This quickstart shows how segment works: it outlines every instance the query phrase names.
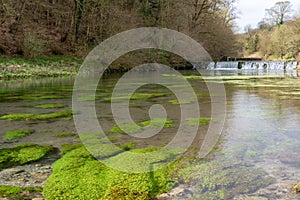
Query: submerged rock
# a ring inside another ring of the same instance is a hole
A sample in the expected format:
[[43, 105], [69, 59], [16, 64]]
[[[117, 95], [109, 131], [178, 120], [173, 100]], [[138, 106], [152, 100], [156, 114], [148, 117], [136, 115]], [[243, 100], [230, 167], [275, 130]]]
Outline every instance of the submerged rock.
[[295, 185], [294, 185], [292, 189], [298, 194], [300, 195], [300, 182], [299, 182]]

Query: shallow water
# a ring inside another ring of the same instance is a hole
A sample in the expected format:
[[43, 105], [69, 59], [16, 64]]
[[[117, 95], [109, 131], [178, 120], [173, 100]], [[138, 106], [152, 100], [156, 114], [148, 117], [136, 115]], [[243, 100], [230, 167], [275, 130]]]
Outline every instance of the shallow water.
[[[258, 197], [266, 199], [300, 199], [290, 191], [292, 186], [300, 180], [300, 79], [290, 77], [293, 73], [274, 72], [234, 71], [227, 70], [222, 72], [212, 71], [204, 71], [206, 75], [210, 76], [214, 75], [225, 76], [227, 114], [222, 134], [218, 147], [210, 156], [206, 164], [211, 164], [207, 169], [219, 177], [209, 180], [210, 184], [217, 187], [204, 187], [204, 179], [214, 175], [208, 174], [195, 173], [190, 183], [196, 190], [193, 199], [216, 199], [216, 195], [222, 199], [246, 199], [252, 197]], [[0, 95], [0, 116], [16, 113], [48, 113], [63, 110], [72, 109], [72, 97], [73, 78], [53, 78], [49, 79], [1, 82]], [[179, 126], [181, 112], [180, 106], [170, 103], [177, 98], [172, 92], [164, 87], [152, 84], [141, 88], [136, 92], [151, 94], [164, 94], [155, 98], [130, 100], [131, 117], [137, 122], [149, 120], [149, 109], [154, 104], [162, 104], [167, 111], [168, 117], [173, 120], [174, 127], [162, 129], [156, 136], [146, 139], [138, 139], [126, 134], [111, 133], [107, 136], [113, 139], [113, 143], [120, 145], [130, 142], [135, 142], [137, 148], [166, 145], [174, 136]], [[77, 132], [72, 118], [41, 121], [8, 121], [0, 120], [0, 142], [1, 148], [12, 147], [18, 144], [30, 142], [45, 145], [51, 145], [58, 148], [63, 144], [78, 143], [78, 137], [56, 138], [55, 134], [65, 132]], [[112, 89], [120, 75], [114, 75], [100, 81], [96, 98], [96, 113], [99, 121], [104, 131], [108, 132], [115, 124], [110, 105], [105, 99], [111, 96]], [[194, 78], [189, 80], [197, 94], [200, 107], [201, 117], [211, 117], [211, 99], [205, 84], [201, 79]], [[7, 131], [16, 129], [31, 129], [35, 130], [34, 134], [12, 142], [4, 141], [4, 136]], [[193, 143], [193, 152], [200, 148], [206, 133], [208, 126], [204, 125], [198, 129], [198, 134]], [[47, 109], [33, 108], [32, 106], [50, 103], [66, 104], [67, 108], [53, 109]], [[94, 98], [83, 96], [77, 100], [85, 102]], [[187, 76], [198, 74], [192, 71], [186, 71], [182, 73]], [[220, 84], [221, 82], [212, 78], [208, 80], [213, 84]], [[179, 85], [172, 85], [177, 90], [186, 90]], [[194, 168], [204, 169], [203, 162]], [[240, 179], [242, 183], [232, 184], [232, 182]], [[210, 94], [216, 97], [221, 94]], [[250, 76], [252, 79], [243, 79]], [[228, 169], [233, 170], [222, 173]], [[220, 167], [214, 167], [215, 163]], [[239, 175], [238, 171], [244, 172]], [[231, 184], [226, 186], [227, 181]]]

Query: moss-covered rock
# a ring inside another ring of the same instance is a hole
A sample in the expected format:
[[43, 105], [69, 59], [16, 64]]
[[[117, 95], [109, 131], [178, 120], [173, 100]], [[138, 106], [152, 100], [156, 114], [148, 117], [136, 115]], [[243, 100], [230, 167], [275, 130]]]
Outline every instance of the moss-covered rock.
[[34, 130], [12, 130], [7, 132], [6, 131], [5, 140], [10, 141], [16, 139], [22, 138], [31, 134], [34, 133]]
[[34, 144], [25, 144], [17, 146], [14, 148], [0, 149], [0, 169], [7, 168], [13, 166], [21, 165], [35, 161], [39, 160], [45, 156], [50, 152], [53, 148], [49, 146], [41, 146]]
[[159, 194], [168, 191], [174, 184], [171, 177], [176, 165], [176, 163], [166, 168], [154, 172], [135, 174], [126, 173], [115, 170], [108, 167], [93, 158], [90, 154], [83, 146], [68, 153], [53, 165], [53, 173], [48, 180], [44, 188], [43, 194], [46, 200], [71, 199], [85, 200], [86, 199], [104, 200], [111, 199], [138, 199], [136, 200], [152, 199]]

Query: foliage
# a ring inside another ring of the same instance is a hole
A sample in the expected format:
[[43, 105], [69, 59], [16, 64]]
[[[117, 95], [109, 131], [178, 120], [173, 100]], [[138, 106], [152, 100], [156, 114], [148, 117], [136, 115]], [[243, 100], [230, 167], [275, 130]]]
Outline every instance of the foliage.
[[267, 28], [262, 27], [261, 29], [253, 30], [249, 33], [247, 33], [241, 37], [241, 41], [244, 47], [244, 54], [255, 53], [262, 55], [265, 59], [276, 60], [295, 60], [299, 56], [300, 48], [300, 18], [293, 20], [289, 21], [279, 26]]
[[34, 144], [23, 144], [10, 149], [0, 149], [0, 169], [7, 168], [12, 166], [21, 165], [31, 162], [39, 160], [52, 150], [52, 147], [48, 146], [41, 146]]
[[183, 32], [187, 34], [203, 44], [213, 58], [219, 58], [223, 55], [234, 56], [236, 52], [235, 45], [235, 40], [232, 29], [237, 15], [235, 4], [236, 0], [222, 0], [218, 1], [204, 0], [197, 1], [193, 0], [184, 1], [153, 0], [129, 1], [125, 0], [111, 1], [77, 0], [55, 1], [41, 0], [37, 3], [29, 1], [17, 0], [15, 3], [8, 0], [3, 0], [0, 6], [0, 21], [6, 23], [1, 23], [0, 28], [5, 34], [0, 34], [0, 52], [7, 54], [16, 54], [34, 57], [41, 54], [54, 55], [59, 55], [71, 53], [75, 53], [79, 55], [86, 55], [89, 50], [93, 47], [111, 36], [126, 30], [139, 27], [163, 27]]
[[32, 130], [13, 130], [6, 132], [5, 139], [6, 140], [10, 141], [11, 140], [22, 138], [31, 134], [35, 131]]

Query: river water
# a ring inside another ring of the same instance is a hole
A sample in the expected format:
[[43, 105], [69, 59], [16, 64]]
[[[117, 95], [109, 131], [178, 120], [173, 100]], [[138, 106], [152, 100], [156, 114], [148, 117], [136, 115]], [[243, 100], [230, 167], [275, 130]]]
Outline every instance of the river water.
[[[224, 84], [226, 91], [226, 116], [222, 134], [217, 146], [204, 162], [194, 164], [188, 184], [192, 192], [191, 199], [299, 199], [291, 190], [294, 184], [300, 181], [300, 79], [293, 77], [294, 73], [285, 73], [281, 71], [267, 72], [226, 70], [222, 71], [203, 71], [208, 77], [207, 81], [213, 84]], [[74, 78], [50, 78], [48, 79], [41, 79], [2, 81], [0, 91], [0, 116], [17, 113], [33, 113], [40, 114], [72, 109], [72, 93]], [[162, 86], [149, 84], [140, 88], [137, 92], [145, 94], [158, 94], [154, 97], [132, 100], [129, 105], [132, 118], [137, 122], [148, 120], [150, 107], [155, 104], [159, 104], [165, 107], [169, 118], [173, 120], [174, 127], [162, 129], [159, 134], [147, 139], [135, 138], [127, 134], [112, 133], [108, 135], [115, 144], [122, 145], [132, 141], [136, 144], [135, 148], [165, 145], [174, 137], [179, 126], [181, 109], [174, 101], [176, 97], [170, 90]], [[29, 142], [44, 145], [51, 145], [60, 149], [62, 144], [71, 144], [78, 143], [78, 137], [54, 137], [56, 133], [71, 132], [77, 133], [74, 123], [71, 117], [41, 121], [10, 121], [0, 120], [0, 144], [2, 149]], [[96, 96], [96, 114], [105, 132], [109, 132], [115, 123], [108, 99], [111, 95], [114, 85], [121, 75], [111, 75], [100, 81]], [[196, 92], [202, 117], [211, 117], [212, 97], [217, 97], [222, 94], [209, 94], [206, 84], [195, 71], [183, 71], [184, 76], [191, 84]], [[32, 135], [10, 142], [4, 140], [5, 132], [17, 129], [30, 129], [35, 131]], [[193, 143], [193, 154], [199, 150], [208, 129], [208, 125], [199, 126], [198, 134]], [[42, 104], [64, 104], [66, 108], [42, 109], [33, 107]], [[88, 96], [83, 96], [78, 101], [86, 102], [94, 99]], [[180, 91], [186, 89], [178, 85], [171, 86]], [[182, 197], [174, 195], [173, 199], [182, 199], [187, 198], [183, 193]], [[225, 81], [216, 80], [216, 75]]]

